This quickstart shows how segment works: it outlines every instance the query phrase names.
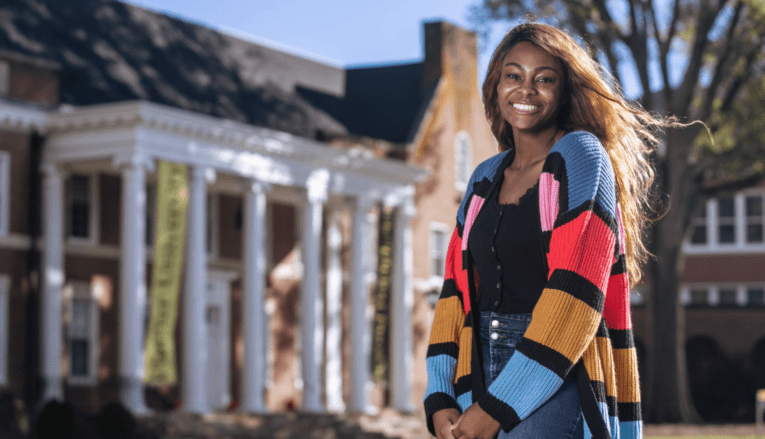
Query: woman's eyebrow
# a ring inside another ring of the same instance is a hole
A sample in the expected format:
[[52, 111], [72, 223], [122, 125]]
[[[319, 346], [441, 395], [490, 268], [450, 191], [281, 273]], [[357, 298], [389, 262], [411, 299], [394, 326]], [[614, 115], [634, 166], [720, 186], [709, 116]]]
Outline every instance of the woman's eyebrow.
[[[508, 62], [502, 67], [513, 66], [525, 71], [528, 70], [524, 67], [516, 63], [512, 62]], [[550, 70], [555, 71], [555, 69], [551, 67], [547, 66], [540, 66], [542, 67], [538, 67], [534, 70], [540, 71], [538, 70]]]

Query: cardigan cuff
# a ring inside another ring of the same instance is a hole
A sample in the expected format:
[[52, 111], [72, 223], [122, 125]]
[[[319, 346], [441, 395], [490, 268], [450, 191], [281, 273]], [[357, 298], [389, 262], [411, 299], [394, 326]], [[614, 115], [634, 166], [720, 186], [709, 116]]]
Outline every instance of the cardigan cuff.
[[462, 413], [462, 409], [461, 408], [453, 397], [443, 392], [435, 392], [427, 397], [424, 402], [427, 427], [430, 433], [434, 436], [436, 435], [433, 419], [433, 414], [442, 409], [453, 408]]
[[515, 410], [511, 407], [488, 392], [479, 398], [477, 402], [482, 409], [500, 424], [503, 431], [508, 432], [513, 428], [519, 424], [521, 420]]

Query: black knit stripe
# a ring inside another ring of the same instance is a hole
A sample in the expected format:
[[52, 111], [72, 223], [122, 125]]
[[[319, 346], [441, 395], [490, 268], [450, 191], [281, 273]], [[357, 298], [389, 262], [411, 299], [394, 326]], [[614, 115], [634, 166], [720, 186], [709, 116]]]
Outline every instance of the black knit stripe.
[[455, 279], [445, 279], [444, 281], [439, 299], [447, 299], [451, 297], [455, 296], [459, 297], [461, 303], [463, 299], [462, 294], [457, 287]]
[[590, 386], [594, 392], [594, 396], [597, 402], [602, 403], [606, 403], [607, 401], [605, 383], [601, 381], [591, 380], [590, 382]]
[[468, 312], [465, 319], [464, 326], [462, 327], [473, 327], [473, 309], [471, 308]]
[[602, 312], [605, 301], [605, 294], [595, 285], [587, 279], [574, 271], [558, 268], [551, 275], [546, 285], [546, 288], [557, 289], [565, 292], [582, 301], [599, 313]]
[[642, 407], [640, 402], [618, 402], [618, 418], [620, 422], [642, 421]]
[[459, 347], [457, 343], [451, 342], [447, 342], [441, 343], [432, 344], [428, 346], [427, 354], [427, 358], [429, 358], [441, 355], [447, 355], [455, 359], [459, 358], [458, 357], [459, 351]]
[[608, 409], [609, 415], [611, 417], [613, 417], [618, 416], [618, 412], [617, 401], [616, 397], [612, 396], [606, 396], [606, 405]]
[[455, 395], [459, 397], [459, 396], [471, 391], [471, 377], [469, 374], [458, 378], [454, 386], [455, 391]]
[[619, 255], [617, 255], [616, 259], [611, 268], [610, 276], [614, 276], [623, 274], [627, 273], [627, 269], [626, 264], [625, 257], [624, 253]]
[[514, 427], [518, 425], [521, 421], [517, 413], [513, 408], [489, 393], [486, 393], [478, 402], [479, 406], [494, 419], [499, 422], [501, 427], [505, 432], [509, 432]]
[[573, 364], [569, 359], [559, 352], [542, 344], [527, 338], [523, 338], [516, 347], [516, 351], [521, 353], [545, 367], [553, 372], [562, 379], [567, 375], [573, 366]]
[[558, 228], [578, 218], [583, 213], [589, 211], [602, 220], [605, 225], [609, 228], [612, 234], [616, 237], [620, 236], [618, 223], [614, 217], [598, 203], [594, 201], [587, 202], [569, 211], [559, 214], [554, 223], [554, 228]]
[[634, 336], [632, 330], [630, 329], [619, 330], [615, 329], [610, 329], [609, 334], [611, 342], [613, 349], [629, 349], [635, 347]]

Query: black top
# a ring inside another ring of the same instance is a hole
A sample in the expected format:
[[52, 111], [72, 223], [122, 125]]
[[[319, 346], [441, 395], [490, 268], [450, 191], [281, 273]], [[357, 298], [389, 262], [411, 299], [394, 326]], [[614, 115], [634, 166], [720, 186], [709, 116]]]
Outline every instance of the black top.
[[517, 204], [499, 204], [498, 199], [504, 173], [500, 173], [500, 178], [477, 217], [471, 229], [468, 247], [475, 264], [479, 311], [492, 311], [504, 313], [531, 313], [541, 294], [547, 279], [547, 268], [543, 247], [539, 208], [539, 192], [538, 183], [527, 191], [519, 200]]

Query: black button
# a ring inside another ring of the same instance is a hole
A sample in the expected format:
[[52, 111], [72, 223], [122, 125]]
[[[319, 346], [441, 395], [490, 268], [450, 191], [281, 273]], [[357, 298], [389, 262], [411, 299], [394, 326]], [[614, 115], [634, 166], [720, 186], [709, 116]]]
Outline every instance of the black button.
[[497, 268], [499, 270], [501, 270], [501, 265], [498, 265]]

